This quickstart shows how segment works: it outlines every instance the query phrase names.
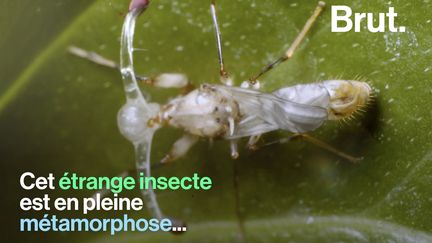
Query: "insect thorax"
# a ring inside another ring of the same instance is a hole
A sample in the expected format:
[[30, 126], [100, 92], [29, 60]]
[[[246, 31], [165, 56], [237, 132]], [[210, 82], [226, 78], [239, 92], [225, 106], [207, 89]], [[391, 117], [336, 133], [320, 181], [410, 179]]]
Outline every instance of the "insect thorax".
[[191, 134], [203, 137], [207, 137], [211, 138], [220, 137], [233, 132], [235, 124], [240, 118], [238, 103], [231, 97], [220, 92], [211, 85], [203, 84], [199, 88], [192, 91], [186, 95], [175, 99], [170, 102], [162, 108], [160, 115], [161, 120], [172, 126], [180, 128]]

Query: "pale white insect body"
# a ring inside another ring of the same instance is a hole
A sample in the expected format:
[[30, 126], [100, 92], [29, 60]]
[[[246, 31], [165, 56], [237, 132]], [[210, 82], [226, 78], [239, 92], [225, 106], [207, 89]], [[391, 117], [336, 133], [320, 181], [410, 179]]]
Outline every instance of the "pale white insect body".
[[[231, 144], [231, 153], [233, 157], [238, 157], [237, 140], [244, 137], [251, 137], [248, 145], [254, 145], [261, 134], [276, 130], [284, 130], [297, 134], [302, 134], [316, 129], [328, 120], [336, 120], [349, 117], [368, 102], [372, 91], [370, 86], [364, 82], [349, 80], [331, 80], [309, 84], [302, 84], [281, 88], [271, 93], [265, 93], [257, 90], [260, 86], [257, 78], [278, 64], [290, 58], [318, 15], [322, 10], [324, 3], [320, 2], [314, 13], [288, 51], [280, 59], [264, 68], [262, 72], [242, 84], [243, 88], [231, 86], [232, 80], [224, 68], [222, 56], [221, 41], [216, 15], [214, 1], [212, 2], [211, 9], [216, 32], [222, 85], [216, 84], [205, 84], [183, 96], [179, 96], [162, 106], [156, 103], [149, 103], [139, 89], [133, 63], [133, 41], [136, 18], [148, 7], [148, 0], [133, 0], [129, 11], [124, 22], [121, 39], [120, 68], [123, 80], [127, 101], [118, 114], [118, 125], [121, 132], [126, 138], [134, 144], [136, 156], [136, 163], [138, 172], [150, 177], [150, 159], [151, 145], [154, 132], [164, 125], [168, 125], [179, 128], [185, 131], [185, 135], [177, 141], [162, 162], [172, 161], [184, 155], [197, 141], [199, 137], [211, 139], [220, 138], [229, 140]], [[184, 87], [188, 85], [187, 78], [181, 74], [162, 74], [153, 79], [146, 79], [146, 82], [159, 87]], [[154, 217], [159, 218], [165, 217], [158, 205], [153, 189], [141, 190], [147, 206]], [[348, 159], [354, 158], [336, 150], [317, 140], [309, 139], [314, 143]]]
[[309, 84], [301, 84], [293, 86], [281, 88], [271, 93], [263, 93], [255, 90], [218, 85], [213, 85], [214, 89], [221, 93], [226, 97], [230, 97], [239, 106], [240, 118], [233, 133], [224, 135], [226, 139], [231, 139], [257, 135], [276, 130], [284, 130], [295, 133], [304, 133], [312, 131], [321, 126], [325, 121], [341, 119], [349, 117], [361, 107], [367, 103], [372, 91], [370, 87], [367, 83], [353, 80], [330, 80]]

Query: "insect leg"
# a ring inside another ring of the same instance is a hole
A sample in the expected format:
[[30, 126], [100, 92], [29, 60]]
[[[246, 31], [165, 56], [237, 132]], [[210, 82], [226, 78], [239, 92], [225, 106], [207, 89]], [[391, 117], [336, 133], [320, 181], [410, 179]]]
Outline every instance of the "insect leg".
[[285, 143], [298, 139], [302, 139], [330, 152], [353, 163], [357, 163], [363, 159], [362, 157], [355, 157], [347, 154], [322, 141], [309, 135], [305, 134], [294, 134], [294, 135], [268, 143], [263, 146], [266, 146], [271, 145], [279, 143]]
[[230, 140], [230, 150], [232, 159], [237, 159], [239, 157], [238, 146], [238, 140], [236, 139], [234, 140]]
[[169, 152], [160, 162], [163, 163], [167, 163], [172, 162], [181, 157], [185, 155], [192, 146], [198, 141], [198, 137], [190, 134], [184, 134], [182, 137], [175, 142]]
[[295, 51], [301, 43], [306, 35], [313, 25], [317, 18], [320, 14], [324, 8], [326, 2], [320, 1], [319, 0], [318, 4], [310, 18], [307, 21], [304, 26], [302, 30], [297, 36], [287, 51], [279, 58], [273, 62], [264, 67], [257, 75], [253, 76], [249, 79], [249, 82], [251, 86], [255, 85], [257, 83], [257, 79], [267, 72], [272, 69], [279, 64], [291, 58], [293, 55]]
[[212, 0], [210, 8], [213, 22], [215, 33], [217, 43], [218, 57], [220, 69], [220, 81], [224, 84], [228, 86], [232, 86], [233, 82], [231, 78], [225, 68], [223, 59], [222, 46], [221, 35], [218, 23], [216, 9], [215, 0]]
[[119, 64], [112, 60], [106, 58], [102, 56], [95, 52], [85, 50], [81, 48], [74, 46], [69, 46], [67, 49], [69, 53], [76, 56], [87, 60], [96, 64], [110, 68], [117, 69], [119, 69]]
[[[183, 88], [188, 89], [192, 87], [186, 75], [181, 73], [163, 73], [153, 77], [147, 77], [143, 75], [136, 75], [137, 81], [157, 87], [168, 88]], [[74, 55], [87, 60], [96, 64], [106, 67], [114, 69], [120, 69], [119, 64], [114, 61], [107, 58], [95, 52], [86, 50], [75, 46], [68, 46], [68, 52]]]
[[249, 137], [249, 139], [247, 144], [247, 148], [250, 150], [256, 150], [258, 148], [257, 145], [258, 142], [261, 137], [261, 135], [257, 135]]
[[364, 158], [360, 157], [355, 157], [347, 154], [322, 141], [309, 135], [305, 134], [299, 134], [298, 136], [306, 141], [307, 141], [315, 145], [339, 156], [353, 163], [356, 163], [362, 160]]

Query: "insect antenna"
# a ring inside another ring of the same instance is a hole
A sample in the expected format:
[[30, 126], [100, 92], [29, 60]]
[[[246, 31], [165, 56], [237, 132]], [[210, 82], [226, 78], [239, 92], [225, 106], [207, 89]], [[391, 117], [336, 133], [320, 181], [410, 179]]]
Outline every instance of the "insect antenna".
[[212, 0], [210, 8], [215, 34], [217, 44], [218, 58], [220, 71], [219, 69], [220, 79], [220, 81], [224, 84], [229, 86], [233, 86], [232, 80], [229, 75], [225, 68], [224, 63], [222, 49], [222, 42], [220, 30], [218, 22], [216, 8], [216, 4], [215, 0]]
[[319, 2], [315, 9], [313, 13], [307, 21], [304, 26], [302, 30], [297, 36], [287, 51], [280, 57], [266, 66], [257, 74], [251, 77], [249, 80], [250, 85], [254, 85], [257, 81], [257, 79], [278, 65], [290, 59], [294, 54], [296, 50], [301, 43], [304, 39], [306, 35], [309, 31], [315, 22], [317, 18], [321, 13], [323, 10], [325, 6], [325, 2], [321, 1], [319, 1]]

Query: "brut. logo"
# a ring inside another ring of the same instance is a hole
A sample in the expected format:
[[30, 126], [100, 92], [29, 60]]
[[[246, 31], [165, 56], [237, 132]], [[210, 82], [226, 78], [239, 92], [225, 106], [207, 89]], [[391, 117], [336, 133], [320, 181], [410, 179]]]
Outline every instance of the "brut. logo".
[[[362, 24], [362, 20], [366, 19], [367, 28], [369, 31], [374, 33], [379, 32], [386, 32], [386, 25], [388, 25], [388, 31], [393, 32], [405, 32], [405, 26], [400, 26], [399, 28], [395, 27], [395, 18], [399, 15], [395, 12], [393, 7], [389, 7], [388, 13], [378, 13], [378, 20], [374, 22], [374, 13], [354, 13], [354, 21], [351, 19], [352, 15], [352, 10], [350, 7], [343, 5], [336, 5], [331, 7], [331, 32], [346, 32], [351, 31], [354, 26], [354, 32], [360, 32]], [[387, 23], [386, 18], [388, 21]]]

